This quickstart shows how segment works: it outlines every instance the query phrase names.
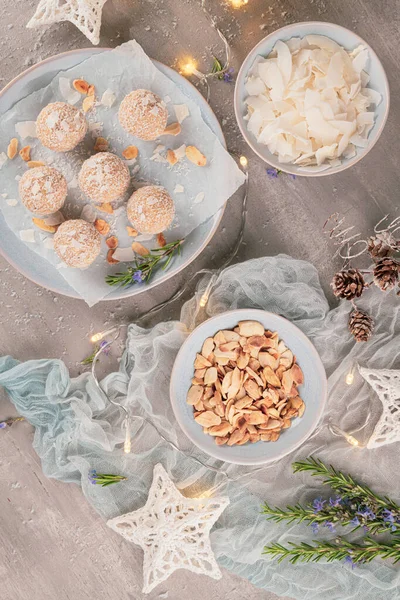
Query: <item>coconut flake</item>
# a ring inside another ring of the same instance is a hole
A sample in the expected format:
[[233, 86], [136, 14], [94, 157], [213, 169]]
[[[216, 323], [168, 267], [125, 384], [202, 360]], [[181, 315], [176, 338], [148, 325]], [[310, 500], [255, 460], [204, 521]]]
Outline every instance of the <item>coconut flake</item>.
[[71, 105], [75, 105], [81, 98], [81, 94], [77, 91], [71, 88], [70, 79], [63, 77], [59, 77], [59, 87], [60, 93], [64, 100]]
[[181, 104], [179, 105], [173, 105], [178, 122], [181, 124], [190, 114], [188, 106], [185, 104]]
[[43, 219], [46, 225], [53, 226], [59, 225], [65, 221], [65, 219], [63, 215], [60, 211], [56, 211], [58, 212], [52, 214], [48, 216]]
[[7, 162], [8, 158], [6, 154], [7, 153], [1, 152], [0, 155], [0, 170], [3, 167], [6, 162]]
[[21, 139], [32, 138], [37, 138], [36, 127], [36, 121], [22, 121], [15, 124], [15, 130], [17, 134]]
[[54, 241], [53, 237], [49, 236], [43, 240], [43, 243], [44, 247], [50, 250], [53, 250], [54, 248]]
[[184, 191], [184, 187], [180, 184], [176, 184], [174, 191], [174, 193], [183, 193]]
[[102, 95], [100, 103], [105, 106], [109, 108], [111, 108], [115, 102], [116, 98], [115, 94], [111, 89], [107, 89]]
[[126, 248], [117, 247], [114, 252], [113, 255], [113, 259], [117, 260], [120, 262], [130, 262], [134, 260], [135, 258], [135, 254], [131, 247], [124, 247]]
[[27, 243], [34, 243], [36, 242], [35, 237], [35, 231], [32, 229], [28, 229], [26, 230], [22, 230], [19, 232], [20, 238], [23, 241]]
[[17, 205], [18, 204], [18, 200], [14, 199], [7, 199], [6, 202], [9, 206], [13, 207]]
[[81, 212], [80, 218], [90, 223], [92, 223], [96, 220], [97, 216], [96, 210], [95, 210], [94, 206], [90, 204], [86, 204], [83, 208]]
[[204, 192], [201, 192], [197, 194], [193, 201], [193, 204], [197, 204], [201, 203], [204, 199], [205, 195]]

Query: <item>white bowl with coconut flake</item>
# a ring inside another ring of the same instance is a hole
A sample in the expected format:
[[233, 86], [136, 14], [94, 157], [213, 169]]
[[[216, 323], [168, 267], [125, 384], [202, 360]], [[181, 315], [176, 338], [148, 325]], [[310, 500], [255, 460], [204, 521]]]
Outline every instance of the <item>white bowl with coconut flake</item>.
[[246, 141], [255, 153], [271, 166], [294, 175], [311, 176], [329, 175], [343, 171], [362, 159], [376, 143], [385, 125], [389, 110], [390, 97], [388, 81], [381, 62], [371, 47], [355, 33], [335, 24], [320, 22], [304, 22], [283, 27], [265, 38], [249, 53], [238, 74], [235, 90], [235, 112], [239, 127]]

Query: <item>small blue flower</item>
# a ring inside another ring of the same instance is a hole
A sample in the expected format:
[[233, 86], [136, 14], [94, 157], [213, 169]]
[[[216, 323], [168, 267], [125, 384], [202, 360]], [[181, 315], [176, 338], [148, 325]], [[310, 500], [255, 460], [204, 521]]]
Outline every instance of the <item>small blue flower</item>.
[[357, 516], [353, 518], [350, 522], [351, 524], [355, 526], [359, 526], [360, 524], [360, 522]]
[[278, 176], [278, 170], [275, 168], [267, 168], [266, 171], [269, 177], [273, 178], [277, 178]]
[[355, 565], [355, 564], [352, 559], [351, 556], [348, 555], [344, 560], [344, 562], [351, 565], [352, 569], [354, 569]]
[[110, 348], [109, 344], [107, 340], [103, 340], [100, 344], [100, 348], [105, 350], [103, 352], [103, 353], [108, 356], [109, 352], [110, 352]]
[[289, 174], [289, 175], [294, 181], [296, 179], [296, 175], [292, 174]]
[[324, 527], [327, 527], [330, 532], [335, 533], [335, 528], [333, 523], [329, 521], [325, 521], [327, 522], [324, 522]]
[[132, 282], [142, 283], [143, 281], [142, 272], [139, 270], [138, 270], [134, 272], [132, 276]]
[[7, 427], [7, 423], [5, 422], [1, 422], [0, 425], [0, 429], [3, 429]]
[[315, 499], [314, 500], [312, 506], [313, 506], [314, 512], [315, 513], [320, 511], [323, 510], [324, 504], [327, 502], [320, 497]]
[[311, 524], [311, 529], [312, 527], [313, 534], [317, 534], [319, 529], [319, 528], [318, 524], [314, 522], [314, 523]]
[[338, 495], [332, 498], [329, 498], [329, 502], [330, 506], [335, 507], [339, 507], [341, 504], [342, 500], [341, 496]]
[[233, 78], [234, 68], [230, 67], [223, 75], [223, 79], [224, 81], [229, 83], [233, 81]]
[[88, 478], [91, 484], [96, 484], [97, 472], [95, 469], [92, 469], [89, 471]]
[[360, 510], [356, 513], [356, 514], [366, 518], [369, 519], [373, 520], [376, 518], [374, 513], [371, 510], [371, 509], [365, 506], [360, 508], [362, 509]]

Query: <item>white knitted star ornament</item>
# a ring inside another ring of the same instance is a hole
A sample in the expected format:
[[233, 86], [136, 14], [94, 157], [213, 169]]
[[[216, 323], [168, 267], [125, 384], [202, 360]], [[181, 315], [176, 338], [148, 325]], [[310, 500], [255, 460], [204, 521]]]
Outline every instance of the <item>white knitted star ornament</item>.
[[33, 28], [44, 25], [47, 25], [64, 21], [70, 21], [96, 46], [99, 42], [99, 36], [101, 24], [102, 9], [107, 0], [41, 0], [34, 15], [27, 25], [28, 28]]
[[153, 479], [146, 504], [140, 509], [107, 521], [107, 525], [120, 534], [127, 540], [140, 546], [144, 550], [143, 573], [144, 584], [143, 592], [148, 593], [172, 574], [177, 569], [186, 569], [199, 574], [205, 574], [217, 580], [222, 576], [211, 548], [209, 534], [212, 527], [229, 503], [229, 499], [225, 497], [217, 498], [187, 498], [178, 491], [161, 464], [157, 464], [154, 469]]
[[400, 370], [369, 370], [360, 366], [359, 370], [363, 378], [367, 381], [377, 394], [382, 404], [383, 410], [382, 414], [367, 444], [367, 448], [375, 448], [384, 445], [400, 441]]

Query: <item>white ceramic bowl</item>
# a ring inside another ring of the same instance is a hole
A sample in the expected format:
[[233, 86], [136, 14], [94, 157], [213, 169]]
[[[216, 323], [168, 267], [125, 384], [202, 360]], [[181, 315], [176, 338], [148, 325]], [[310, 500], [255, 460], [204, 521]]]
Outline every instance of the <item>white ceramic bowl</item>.
[[[324, 22], [305, 22], [289, 25], [277, 30], [259, 42], [246, 58], [237, 76], [234, 99], [236, 118], [240, 129], [247, 143], [257, 155], [270, 165], [285, 172], [300, 176], [324, 176], [340, 172], [352, 166], [364, 157], [374, 146], [382, 132], [388, 116], [390, 100], [390, 95], [387, 77], [379, 58], [369, 44], [352, 31], [335, 24]], [[330, 38], [348, 50], [352, 50], [362, 43], [369, 49], [369, 62], [366, 70], [371, 77], [368, 86], [379, 92], [383, 96], [380, 104], [375, 110], [375, 124], [368, 137], [368, 144], [366, 148], [357, 148], [357, 153], [352, 159], [342, 159], [342, 165], [319, 172], [302, 172], [297, 165], [280, 163], [277, 156], [271, 153], [265, 145], [259, 144], [254, 136], [247, 129], [247, 123], [244, 119], [247, 109], [244, 101], [246, 97], [245, 84], [248, 74], [258, 56], [267, 57], [278, 40], [286, 41], [293, 37], [302, 37], [312, 34], [319, 34]]]
[[[277, 460], [288, 454], [303, 443], [313, 432], [324, 410], [327, 393], [327, 382], [324, 367], [316, 350], [308, 338], [293, 324], [285, 318], [265, 311], [253, 309], [238, 309], [218, 315], [204, 322], [191, 333], [182, 346], [176, 358], [171, 377], [170, 392], [172, 407], [178, 423], [185, 434], [196, 446], [211, 456], [226, 462], [245, 465], [257, 465]], [[233, 329], [241, 320], [255, 320], [261, 322], [265, 328], [278, 332], [280, 337], [295, 355], [304, 375], [304, 384], [298, 388], [306, 407], [303, 416], [293, 419], [291, 427], [283, 431], [277, 442], [260, 442], [238, 446], [217, 446], [213, 437], [203, 433], [203, 428], [195, 422], [193, 415], [193, 407], [186, 403], [187, 393], [191, 385], [194, 369], [193, 365], [196, 355], [200, 351], [205, 338], [213, 336], [220, 329]]]

